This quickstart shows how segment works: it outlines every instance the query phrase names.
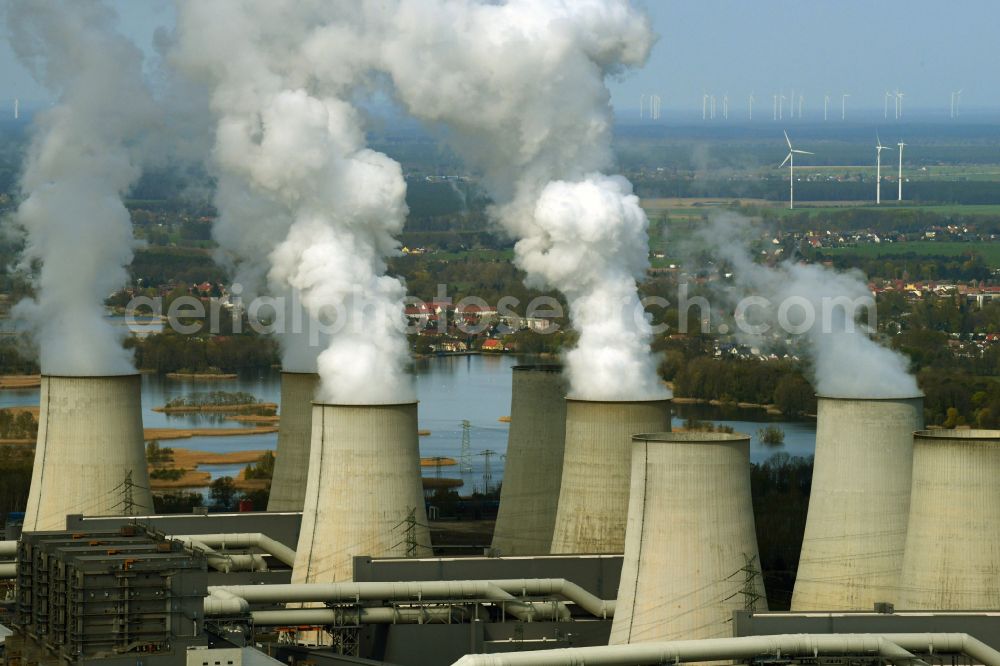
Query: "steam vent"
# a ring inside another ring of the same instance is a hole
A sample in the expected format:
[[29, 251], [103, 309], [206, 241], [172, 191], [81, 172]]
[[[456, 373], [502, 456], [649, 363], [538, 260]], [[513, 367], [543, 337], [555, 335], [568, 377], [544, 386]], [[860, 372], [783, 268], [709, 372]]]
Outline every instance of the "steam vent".
[[566, 425], [565, 383], [560, 365], [530, 365], [513, 367], [511, 415], [504, 480], [492, 546], [500, 555], [548, 554], [550, 549], [555, 522], [562, 472]]
[[922, 397], [879, 399], [856, 399], [819, 396], [814, 470], [806, 527], [791, 607], [793, 611], [828, 610], [871, 610], [876, 602], [894, 602], [901, 569], [909, 511], [913, 442], [913, 432], [922, 428]]
[[610, 640], [611, 644], [732, 637], [732, 611], [747, 609], [767, 610], [761, 575], [751, 573], [760, 570], [750, 487], [749, 436], [740, 434], [685, 432], [635, 435], [632, 446], [631, 488], [623, 566]]
[[85, 377], [43, 375], [41, 381], [39, 425], [32, 476], [23, 531], [66, 529], [66, 514], [81, 513], [92, 515], [130, 515], [152, 513], [153, 507], [145, 456], [140, 393], [141, 380], [138, 374], [113, 376]]
[[917, 432], [914, 436], [913, 483], [908, 528], [897, 607], [901, 609], [968, 610], [997, 609], [1000, 605], [1000, 578], [997, 574], [997, 539], [1000, 534], [1000, 486], [997, 481], [1000, 470], [1000, 430], [931, 430]]
[[399, 404], [359, 405], [313, 404], [312, 433], [308, 477], [302, 520], [292, 577], [292, 583], [350, 581], [353, 575], [352, 558], [357, 555], [386, 556], [426, 556], [432, 553], [420, 477], [417, 426], [417, 402]]
[[301, 511], [303, 508], [308, 472], [311, 431], [312, 400], [318, 383], [318, 375], [314, 373], [302, 373], [283, 371], [281, 375], [281, 396], [279, 429], [274, 471], [267, 508], [268, 511]]
[[628, 508], [631, 465], [631, 437], [637, 433], [666, 432], [670, 431], [670, 400], [622, 401], [591, 401], [566, 398], [566, 435], [562, 478], [551, 553], [623, 553], [625, 544], [625, 527]]

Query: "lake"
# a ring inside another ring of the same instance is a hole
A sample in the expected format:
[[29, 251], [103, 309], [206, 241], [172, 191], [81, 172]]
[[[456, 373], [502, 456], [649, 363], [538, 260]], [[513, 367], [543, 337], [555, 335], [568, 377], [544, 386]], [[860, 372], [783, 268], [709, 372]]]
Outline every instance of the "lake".
[[[420, 438], [420, 452], [423, 457], [444, 456], [460, 461], [464, 419], [469, 421], [470, 447], [472, 451], [472, 471], [463, 474], [458, 465], [440, 468], [441, 477], [464, 479], [463, 493], [482, 487], [488, 458], [493, 486], [502, 480], [508, 427], [500, 418], [510, 414], [511, 367], [533, 360], [509, 355], [470, 355], [421, 359], [414, 363], [415, 381], [419, 398], [419, 427], [431, 433]], [[173, 398], [211, 390], [245, 391], [265, 402], [280, 403], [280, 373], [276, 370], [241, 372], [237, 379], [214, 381], [178, 380], [145, 373], [142, 378], [142, 400], [144, 427], [151, 428], [223, 427], [230, 428], [247, 427], [216, 414], [166, 414], [152, 410]], [[752, 435], [751, 460], [761, 462], [779, 451], [795, 456], [811, 456], [815, 445], [815, 421], [786, 421], [767, 415], [764, 410], [729, 408], [707, 405], [674, 405], [673, 425], [678, 428], [689, 418], [731, 426], [736, 431]], [[164, 446], [219, 452], [276, 448], [277, 435], [272, 434], [202, 437], [164, 441]], [[38, 405], [39, 390], [0, 390], [0, 407]], [[784, 444], [776, 446], [763, 445], [756, 436], [759, 429], [769, 424], [778, 425], [785, 433]], [[201, 467], [216, 477], [236, 474], [243, 465], [214, 465]], [[426, 467], [423, 474], [433, 476], [439, 472], [433, 467]]]

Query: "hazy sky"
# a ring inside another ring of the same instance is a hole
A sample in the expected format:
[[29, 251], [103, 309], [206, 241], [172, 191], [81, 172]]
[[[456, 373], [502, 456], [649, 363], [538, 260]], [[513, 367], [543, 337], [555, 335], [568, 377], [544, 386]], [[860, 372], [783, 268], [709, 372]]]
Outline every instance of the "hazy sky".
[[[759, 110], [769, 113], [774, 93], [793, 90], [805, 94], [805, 108], [821, 106], [825, 92], [838, 102], [842, 92], [852, 93], [849, 103], [857, 108], [881, 108], [884, 90], [904, 90], [907, 109], [932, 107], [946, 112], [951, 91], [963, 88], [962, 108], [1000, 107], [1000, 50], [996, 45], [1000, 19], [1000, 0], [635, 0], [649, 11], [659, 38], [646, 67], [611, 83], [616, 108], [635, 109], [641, 93], [660, 93], [664, 108], [700, 112], [702, 94], [729, 95], [732, 113], [744, 112], [748, 93], [754, 93]], [[113, 0], [121, 15], [123, 30], [149, 52], [154, 31], [159, 26], [171, 26], [174, 17], [170, 0]], [[0, 77], [4, 90], [0, 98], [44, 99], [46, 95], [17, 63], [5, 38], [0, 46]]]

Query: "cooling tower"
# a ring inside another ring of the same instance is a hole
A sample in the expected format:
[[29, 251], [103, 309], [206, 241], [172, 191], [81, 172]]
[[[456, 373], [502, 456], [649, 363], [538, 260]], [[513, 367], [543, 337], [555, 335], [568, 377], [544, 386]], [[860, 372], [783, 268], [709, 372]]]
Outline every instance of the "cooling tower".
[[267, 510], [272, 511], [302, 511], [308, 472], [311, 430], [312, 401], [318, 381], [318, 374], [283, 371], [281, 375], [280, 417], [276, 457]]
[[41, 384], [39, 424], [32, 477], [23, 531], [64, 530], [66, 514], [81, 513], [91, 515], [122, 515], [152, 513], [153, 507], [146, 463], [141, 408], [141, 380], [138, 374], [113, 376], [85, 377], [42, 375]]
[[513, 367], [510, 427], [500, 504], [492, 544], [493, 549], [502, 555], [548, 554], [551, 546], [562, 473], [566, 423], [565, 385], [559, 365], [529, 365]]
[[909, 508], [914, 431], [922, 428], [922, 397], [879, 399], [836, 398], [819, 396], [815, 459], [807, 521], [791, 606], [792, 611], [829, 610], [871, 610], [876, 602], [893, 602], [901, 568]]
[[386, 556], [429, 556], [431, 552], [420, 474], [417, 428], [417, 402], [400, 404], [358, 405], [313, 404], [312, 431], [309, 466], [303, 514], [292, 578], [292, 583], [348, 581], [352, 579], [352, 558], [357, 555]]
[[686, 432], [638, 435], [633, 438], [630, 494], [623, 566], [610, 640], [611, 644], [657, 641], [721, 638], [732, 635], [732, 612], [749, 608], [767, 610], [760, 570], [750, 487], [749, 436], [738, 434]]
[[914, 439], [912, 497], [897, 607], [904, 610], [1000, 610], [1000, 575], [997, 565], [1000, 550], [1000, 430], [932, 430], [916, 432]]
[[555, 554], [568, 553], [622, 553], [624, 549], [631, 469], [631, 438], [637, 433], [668, 432], [670, 428], [670, 400], [622, 401], [591, 401], [566, 398], [566, 434], [562, 477], [551, 552]]

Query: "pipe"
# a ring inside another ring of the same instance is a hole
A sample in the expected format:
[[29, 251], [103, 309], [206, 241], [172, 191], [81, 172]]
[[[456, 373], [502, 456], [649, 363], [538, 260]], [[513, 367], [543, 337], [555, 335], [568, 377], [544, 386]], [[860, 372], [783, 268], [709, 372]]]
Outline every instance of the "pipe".
[[14, 540], [4, 540], [0, 542], [0, 556], [4, 556], [9, 557], [16, 556], [18, 541]]
[[17, 566], [16, 562], [4, 562], [0, 564], [0, 579], [10, 579], [16, 577]]
[[[515, 597], [489, 581], [433, 581], [406, 583], [357, 583], [256, 585], [208, 587], [209, 596], [204, 599], [204, 611], [206, 615], [232, 615], [245, 613], [249, 603], [324, 602], [397, 601], [420, 601], [424, 599], [484, 599], [500, 605], [505, 612], [520, 620], [529, 622], [538, 619], [569, 619], [569, 612], [563, 603], [538, 603], [518, 601]], [[220, 590], [227, 594], [223, 598], [218, 594]]]
[[[209, 587], [210, 598], [214, 590], [223, 589], [249, 602], [263, 602], [280, 603], [284, 602], [386, 600], [420, 600], [424, 598], [479, 598], [505, 602], [514, 601], [513, 595], [559, 595], [596, 617], [606, 619], [614, 616], [615, 601], [600, 599], [567, 579], [499, 579], [490, 580], [400, 582], [264, 585]], [[206, 603], [206, 612], [213, 605]]]
[[183, 542], [191, 550], [198, 551], [205, 555], [208, 566], [223, 573], [229, 573], [233, 571], [267, 571], [267, 565], [262, 555], [254, 554], [231, 554], [219, 552], [193, 537], [175, 536], [170, 538]]
[[204, 534], [172, 536], [171, 538], [187, 542], [194, 541], [213, 548], [224, 548], [228, 547], [241, 548], [257, 548], [265, 552], [289, 567], [293, 567], [296, 554], [294, 550], [262, 533], [220, 533], [218, 534]]
[[342, 609], [320, 608], [279, 610], [269, 611], [253, 611], [250, 614], [255, 626], [335, 625], [340, 626], [347, 624], [422, 624], [431, 622], [446, 623], [452, 621], [456, 608], [446, 607], [418, 608], [369, 607]]
[[963, 653], [976, 663], [992, 666], [1000, 666], [1000, 653], [967, 634], [941, 633], [918, 634], [835, 634], [821, 635], [793, 634], [751, 637], [639, 643], [621, 645], [558, 649], [501, 654], [473, 654], [462, 657], [452, 666], [642, 666], [684, 662], [747, 659], [764, 656], [793, 656], [816, 657], [820, 655], [866, 654], [877, 655], [898, 666], [926, 666], [926, 662], [916, 658], [912, 652], [941, 653]]

